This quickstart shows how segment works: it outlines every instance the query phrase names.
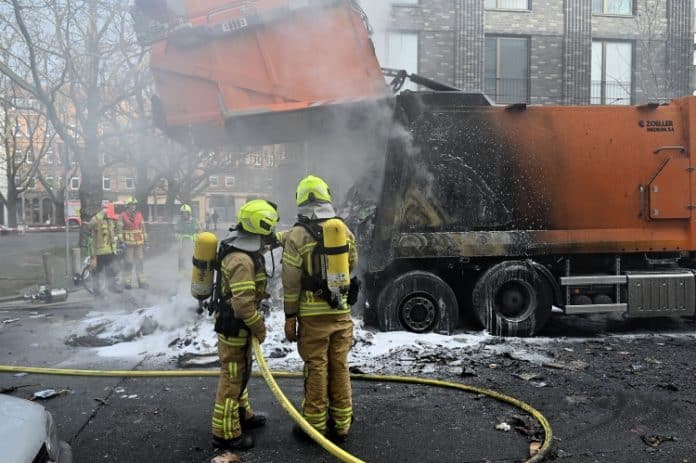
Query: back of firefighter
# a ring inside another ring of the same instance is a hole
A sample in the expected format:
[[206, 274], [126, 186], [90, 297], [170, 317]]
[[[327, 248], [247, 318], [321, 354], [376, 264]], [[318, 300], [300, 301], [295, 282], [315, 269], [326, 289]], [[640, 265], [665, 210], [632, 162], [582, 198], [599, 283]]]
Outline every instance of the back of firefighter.
[[87, 225], [90, 235], [87, 248], [87, 255], [92, 257], [92, 265], [95, 270], [95, 294], [100, 295], [102, 291], [102, 275], [106, 274], [107, 281], [109, 289], [113, 292], [121, 292], [117, 279], [117, 256], [120, 251], [117, 230], [117, 225], [118, 217], [115, 211], [112, 203], [105, 203], [101, 211], [94, 215]]
[[238, 214], [238, 226], [224, 242], [231, 250], [220, 262], [220, 288], [222, 302], [216, 304], [215, 330], [218, 337], [218, 351], [221, 369], [212, 418], [212, 431], [215, 445], [232, 450], [242, 450], [254, 447], [253, 437], [245, 431], [265, 424], [266, 418], [261, 415], [255, 415], [249, 403], [247, 384], [251, 371], [252, 335], [262, 344], [266, 335], [265, 323], [259, 311], [261, 301], [271, 296], [266, 292], [267, 278], [263, 254], [279, 218], [275, 206], [264, 200], [253, 200], [241, 207]]
[[200, 225], [196, 219], [192, 217], [192, 208], [187, 204], [183, 204], [180, 209], [180, 216], [175, 225], [175, 235], [178, 247], [178, 269], [180, 273], [187, 274], [190, 270], [190, 264], [193, 253], [193, 245], [197, 236], [201, 231]]
[[123, 267], [123, 281], [125, 289], [129, 289], [133, 288], [132, 275], [134, 267], [139, 287], [144, 289], [148, 288], [144, 272], [144, 249], [147, 238], [143, 217], [141, 212], [137, 210], [137, 199], [134, 197], [130, 197], [127, 203], [127, 209], [120, 214], [118, 225], [119, 237], [125, 244], [125, 261]]
[[[282, 239], [284, 245], [282, 278], [284, 291], [285, 335], [289, 341], [297, 341], [299, 353], [304, 361], [304, 399], [302, 403], [302, 415], [319, 432], [341, 442], [347, 437], [352, 420], [352, 399], [348, 359], [348, 354], [352, 344], [353, 326], [349, 304], [344, 296], [333, 308], [316, 290], [316, 284], [308, 285], [307, 280], [321, 278], [321, 258], [314, 252], [318, 243], [306, 225], [319, 226], [328, 219], [336, 218], [328, 185], [318, 177], [308, 176], [299, 183], [296, 196], [298, 207], [298, 223]], [[353, 235], [346, 227], [348, 239], [349, 264], [351, 271], [356, 268], [358, 256]]]

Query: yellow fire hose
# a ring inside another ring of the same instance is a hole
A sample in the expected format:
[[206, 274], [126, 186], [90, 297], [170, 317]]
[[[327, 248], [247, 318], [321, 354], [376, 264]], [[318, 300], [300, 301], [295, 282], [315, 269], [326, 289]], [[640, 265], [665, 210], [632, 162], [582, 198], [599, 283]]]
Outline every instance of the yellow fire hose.
[[[413, 377], [371, 375], [363, 374], [351, 374], [351, 378], [356, 380], [420, 384], [429, 386], [459, 390], [483, 395], [508, 404], [520, 409], [534, 417], [542, 427], [544, 431], [544, 441], [538, 453], [526, 461], [526, 463], [537, 463], [543, 461], [550, 451], [553, 438], [553, 433], [549, 422], [539, 411], [527, 404], [515, 398], [489, 389], [438, 380]], [[283, 408], [302, 429], [307, 434], [328, 452], [343, 462], [354, 463], [364, 462], [334, 444], [310, 425], [294, 407], [284, 394], [274, 378], [303, 378], [302, 373], [286, 372], [270, 372], [259, 343], [254, 339], [254, 352], [262, 375], [272, 392]], [[0, 365], [0, 373], [16, 373], [20, 372], [34, 374], [67, 376], [112, 377], [218, 377], [219, 370], [178, 370], [144, 371], [88, 370], [47, 368]]]

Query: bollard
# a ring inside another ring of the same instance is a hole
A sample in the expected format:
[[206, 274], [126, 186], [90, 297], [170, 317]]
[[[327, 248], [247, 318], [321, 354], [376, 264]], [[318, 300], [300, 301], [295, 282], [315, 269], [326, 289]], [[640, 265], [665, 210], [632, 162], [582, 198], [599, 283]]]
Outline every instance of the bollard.
[[52, 255], [49, 253], [43, 253], [42, 256], [43, 267], [45, 279], [45, 283], [48, 288], [50, 288], [53, 286], [54, 282], [52, 263]]
[[71, 269], [72, 275], [77, 275], [81, 274], [82, 270], [81, 248], [76, 247], [71, 249]]

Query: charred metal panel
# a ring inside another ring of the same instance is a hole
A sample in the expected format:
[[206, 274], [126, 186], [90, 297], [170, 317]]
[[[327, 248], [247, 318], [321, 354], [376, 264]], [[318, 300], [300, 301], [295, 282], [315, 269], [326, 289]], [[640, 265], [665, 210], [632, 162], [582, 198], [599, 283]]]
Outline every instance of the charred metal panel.
[[687, 270], [657, 273], [643, 272], [626, 272], [628, 279], [628, 315], [632, 317], [679, 316], [694, 314], [696, 288], [694, 273]]

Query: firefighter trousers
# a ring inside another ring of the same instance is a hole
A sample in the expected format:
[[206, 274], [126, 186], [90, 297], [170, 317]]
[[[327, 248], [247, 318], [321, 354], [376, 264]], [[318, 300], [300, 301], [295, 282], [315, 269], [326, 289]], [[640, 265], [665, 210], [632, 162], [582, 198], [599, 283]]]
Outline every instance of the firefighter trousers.
[[248, 336], [230, 337], [218, 335], [218, 352], [221, 368], [212, 418], [212, 434], [219, 439], [229, 440], [240, 436], [242, 432], [240, 419], [245, 421], [253, 417], [253, 411], [250, 405], [247, 387], [248, 380], [251, 369], [251, 348]]
[[348, 354], [352, 344], [353, 324], [350, 314], [300, 317], [299, 324], [298, 351], [304, 362], [304, 396], [302, 411], [304, 418], [320, 433], [326, 434], [329, 417], [333, 423], [333, 429], [336, 434], [347, 435], [352, 421], [352, 398], [348, 358]]
[[133, 269], [135, 268], [137, 280], [140, 284], [145, 282], [144, 267], [144, 245], [127, 245], [125, 249], [125, 259], [123, 267], [123, 283], [127, 285], [132, 285], [132, 277]]

